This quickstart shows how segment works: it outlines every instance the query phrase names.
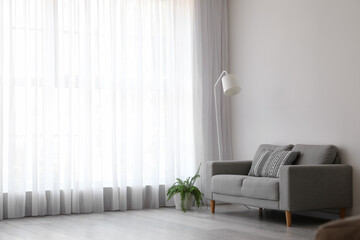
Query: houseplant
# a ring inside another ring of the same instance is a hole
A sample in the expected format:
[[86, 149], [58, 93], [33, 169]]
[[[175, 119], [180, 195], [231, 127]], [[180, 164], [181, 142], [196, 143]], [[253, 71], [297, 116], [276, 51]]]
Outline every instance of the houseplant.
[[177, 181], [168, 189], [167, 194], [168, 198], [167, 201], [169, 201], [173, 196], [176, 204], [177, 204], [176, 198], [180, 198], [180, 205], [183, 212], [185, 212], [192, 207], [193, 199], [195, 199], [195, 203], [198, 208], [203, 204], [202, 199], [203, 194], [200, 191], [196, 186], [194, 186], [196, 179], [200, 177], [199, 170], [200, 172], [201, 163], [196, 173], [192, 178], [188, 177], [186, 180], [182, 180], [178, 178], [176, 179]]

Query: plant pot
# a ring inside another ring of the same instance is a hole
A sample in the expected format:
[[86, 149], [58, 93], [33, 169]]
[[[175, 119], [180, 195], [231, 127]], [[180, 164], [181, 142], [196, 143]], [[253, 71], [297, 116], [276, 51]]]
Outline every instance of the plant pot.
[[[194, 200], [194, 196], [190, 194], [186, 194], [185, 197], [184, 202], [184, 206], [186, 210], [190, 210], [193, 205]], [[181, 205], [181, 195], [179, 194], [175, 194], [174, 196], [175, 208], [179, 210], [182, 210]]]

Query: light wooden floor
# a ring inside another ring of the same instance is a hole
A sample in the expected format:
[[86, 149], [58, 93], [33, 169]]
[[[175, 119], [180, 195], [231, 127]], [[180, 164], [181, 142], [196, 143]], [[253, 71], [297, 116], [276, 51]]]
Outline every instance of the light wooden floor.
[[229, 205], [216, 206], [216, 214], [211, 216], [209, 208], [204, 207], [199, 211], [193, 211], [186, 213], [170, 208], [164, 208], [152, 210], [132, 210], [124, 212], [107, 212], [99, 214], [84, 214], [38, 217], [30, 217], [18, 219], [9, 219], [0, 222], [0, 239], [12, 240], [17, 239], [65, 239], [69, 240], [76, 239], [119, 239], [124, 240], [131, 239], [138, 240], [142, 239], [171, 240], [195, 240], [242, 239], [247, 240], [276, 239], [312, 239], [318, 226], [327, 221], [293, 214], [293, 227], [287, 228], [285, 222], [285, 216], [284, 212], [265, 210], [263, 216], [259, 216], [257, 208], [249, 210], [243, 206]]

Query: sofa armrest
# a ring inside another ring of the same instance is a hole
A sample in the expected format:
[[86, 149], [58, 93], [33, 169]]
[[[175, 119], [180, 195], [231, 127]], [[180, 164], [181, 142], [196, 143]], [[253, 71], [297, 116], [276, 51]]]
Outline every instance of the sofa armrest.
[[205, 197], [208, 199], [212, 199], [211, 192], [211, 180], [212, 176], [222, 174], [246, 175], [247, 175], [251, 167], [251, 165], [252, 161], [220, 161], [222, 162], [214, 161], [210, 161], [206, 163], [206, 171], [205, 178], [206, 176], [205, 185]]
[[345, 208], [352, 207], [352, 167], [344, 164], [321, 164], [319, 165], [290, 165], [282, 166], [280, 170], [280, 209], [289, 211], [304, 210], [326, 209], [335, 208]]

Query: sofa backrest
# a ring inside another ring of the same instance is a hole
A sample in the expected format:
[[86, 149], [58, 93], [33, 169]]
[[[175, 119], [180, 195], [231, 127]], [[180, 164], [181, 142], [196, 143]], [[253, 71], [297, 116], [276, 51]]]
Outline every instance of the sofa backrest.
[[258, 159], [257, 156], [261, 154], [264, 150], [281, 151], [290, 151], [295, 146], [290, 144], [288, 145], [277, 145], [265, 144], [261, 144], [258, 148], [255, 154], [254, 159]]
[[299, 157], [295, 163], [297, 165], [320, 164], [327, 164], [340, 163], [340, 159], [338, 154], [338, 150], [336, 146], [330, 145], [310, 145], [298, 144], [293, 147], [292, 151], [296, 151], [300, 152], [300, 156]]

